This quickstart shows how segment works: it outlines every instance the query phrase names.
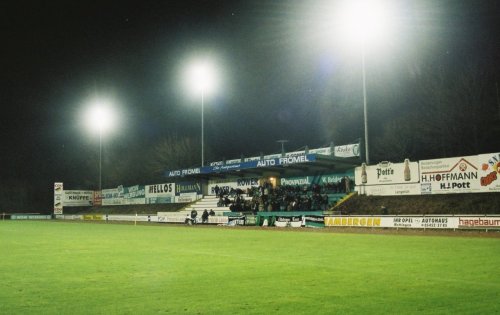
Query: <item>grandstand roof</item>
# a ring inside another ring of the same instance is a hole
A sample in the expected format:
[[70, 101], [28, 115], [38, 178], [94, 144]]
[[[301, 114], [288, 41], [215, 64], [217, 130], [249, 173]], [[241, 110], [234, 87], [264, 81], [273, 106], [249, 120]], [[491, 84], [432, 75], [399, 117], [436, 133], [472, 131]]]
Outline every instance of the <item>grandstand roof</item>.
[[211, 179], [232, 176], [265, 176], [273, 173], [280, 176], [288, 176], [309, 174], [331, 172], [350, 170], [359, 165], [361, 161], [359, 157], [337, 157], [329, 155], [317, 154], [300, 154], [302, 155], [280, 157], [247, 161], [243, 160], [238, 163], [206, 166], [165, 172], [165, 176], [170, 178], [181, 177]]

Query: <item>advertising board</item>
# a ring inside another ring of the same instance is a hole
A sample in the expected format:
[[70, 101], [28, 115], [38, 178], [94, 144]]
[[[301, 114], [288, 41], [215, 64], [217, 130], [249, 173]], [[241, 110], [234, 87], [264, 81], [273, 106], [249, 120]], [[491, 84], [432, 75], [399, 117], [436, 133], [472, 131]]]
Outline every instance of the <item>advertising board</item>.
[[63, 183], [61, 182], [58, 182], [54, 183], [54, 214], [63, 214]]
[[465, 229], [477, 228], [486, 229], [500, 229], [500, 216], [478, 216], [466, 217], [462, 216], [458, 218], [458, 228]]
[[102, 205], [120, 205], [124, 204], [124, 190], [123, 186], [119, 186], [119, 187], [111, 189], [103, 189], [102, 192]]
[[359, 157], [360, 155], [360, 148], [359, 143], [355, 143], [357, 144], [352, 144], [340, 146], [335, 146], [334, 152], [334, 156], [337, 157], [347, 158], [350, 157]]
[[369, 227], [392, 228], [413, 228], [424, 229], [428, 228], [435, 229], [454, 229], [458, 228], [459, 217], [450, 216], [327, 216], [325, 219], [325, 226], [330, 227]]
[[175, 183], [163, 183], [165, 184], [145, 185], [145, 202], [148, 204], [171, 203], [173, 203], [175, 199], [176, 186]]
[[64, 190], [63, 193], [63, 206], [66, 207], [87, 206], [91, 206], [93, 205], [94, 197], [94, 193], [93, 191], [81, 190]]
[[366, 185], [357, 186], [357, 189], [360, 194], [368, 195], [381, 196], [387, 196], [410, 195], [421, 195], [421, 187], [419, 183], [414, 183], [412, 184], [406, 184], [384, 185], [374, 185], [370, 186]]
[[343, 178], [348, 177], [353, 178], [354, 174], [352, 171], [347, 171], [345, 172], [341, 172], [322, 175], [314, 176], [287, 177], [281, 178], [281, 185], [287, 185], [291, 186], [306, 185], [318, 184], [322, 185], [330, 183], [334, 183], [336, 184], [341, 182]]
[[419, 183], [419, 167], [417, 162], [411, 162], [407, 160], [402, 163], [381, 162], [375, 165], [365, 165], [355, 168], [355, 181], [356, 185], [370, 185], [393, 184], [398, 184]]
[[500, 192], [500, 153], [491, 153], [489, 154], [483, 154], [478, 156], [478, 165], [480, 166], [479, 175], [480, 185], [483, 192]]
[[479, 173], [479, 169], [478, 156], [466, 156], [464, 157], [458, 157], [441, 159], [425, 160], [419, 162], [420, 170], [420, 178], [422, 194], [434, 194], [457, 193], [474, 193], [481, 192]]
[[246, 189], [260, 185], [258, 178], [233, 178], [231, 179], [210, 180], [208, 183], [208, 195], [215, 195], [215, 187], [217, 186], [221, 189], [229, 192], [231, 188], [236, 189], [238, 188], [246, 192]]
[[140, 204], [145, 204], [145, 186], [143, 185], [133, 185], [135, 186], [125, 187], [123, 189], [123, 204], [125, 205]]

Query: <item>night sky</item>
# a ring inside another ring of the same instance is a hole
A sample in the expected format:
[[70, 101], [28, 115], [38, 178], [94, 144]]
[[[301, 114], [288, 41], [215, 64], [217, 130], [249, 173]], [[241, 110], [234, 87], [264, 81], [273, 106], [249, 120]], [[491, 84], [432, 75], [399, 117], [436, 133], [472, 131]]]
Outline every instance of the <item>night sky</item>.
[[[116, 146], [136, 151], [153, 145], [169, 134], [200, 137], [200, 99], [182, 87], [180, 76], [183, 64], [192, 55], [211, 55], [219, 66], [221, 81], [218, 91], [205, 100], [205, 121], [206, 143], [215, 159], [274, 153], [281, 147], [275, 140], [288, 139], [287, 150], [296, 150], [307, 145], [313, 149], [330, 143], [347, 144], [363, 137], [360, 67], [359, 55], [343, 47], [322, 28], [331, 1], [184, 1], [4, 1], [0, 4], [2, 49], [0, 99], [3, 110], [0, 123], [2, 150], [0, 158], [2, 178], [43, 179], [48, 182], [66, 181], [65, 175], [81, 167], [86, 154], [95, 154], [99, 140], [86, 131], [82, 122], [82, 110], [93, 96], [112, 98], [120, 115], [119, 127], [103, 141], [108, 151]], [[370, 49], [367, 54], [367, 74], [371, 127], [383, 123], [381, 113], [402, 111], [401, 105], [383, 101], [386, 94], [411, 90], [409, 80], [419, 73], [422, 63], [452, 68], [470, 59], [489, 62], [498, 69], [500, 33], [496, 24], [500, 17], [500, 1], [398, 1], [397, 29], [382, 49]], [[360, 123], [340, 128], [331, 127], [329, 115], [344, 115]], [[341, 85], [348, 108], [336, 108], [332, 96]], [[377, 85], [369, 82], [385, 82]]]

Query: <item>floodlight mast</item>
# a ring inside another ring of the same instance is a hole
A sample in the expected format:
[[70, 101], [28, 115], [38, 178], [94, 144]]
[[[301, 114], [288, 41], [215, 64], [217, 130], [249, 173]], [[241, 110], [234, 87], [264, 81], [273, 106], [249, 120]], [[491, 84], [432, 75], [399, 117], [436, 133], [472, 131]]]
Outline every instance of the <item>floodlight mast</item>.
[[89, 111], [88, 123], [89, 123], [91, 128], [98, 131], [99, 135], [99, 191], [102, 191], [102, 147], [103, 133], [112, 128], [113, 122], [113, 116], [108, 104], [107, 104], [102, 101], [96, 101], [92, 106]]
[[386, 35], [390, 29], [389, 24], [391, 20], [391, 9], [386, 5], [388, 1], [372, 0], [363, 0], [355, 1], [351, 0], [349, 1], [344, 1], [339, 5], [337, 13], [337, 21], [340, 21], [340, 32], [349, 42], [357, 47], [361, 50], [362, 66], [363, 107], [364, 121], [365, 162], [369, 165], [369, 143], [368, 120], [366, 80], [366, 51], [367, 45], [374, 45]]
[[213, 65], [207, 60], [201, 60], [203, 61], [198, 61], [192, 64], [188, 70], [188, 77], [189, 83], [194, 91], [201, 94], [201, 165], [203, 168], [205, 159], [204, 150], [204, 101], [206, 94], [212, 92], [215, 86], [215, 73]]

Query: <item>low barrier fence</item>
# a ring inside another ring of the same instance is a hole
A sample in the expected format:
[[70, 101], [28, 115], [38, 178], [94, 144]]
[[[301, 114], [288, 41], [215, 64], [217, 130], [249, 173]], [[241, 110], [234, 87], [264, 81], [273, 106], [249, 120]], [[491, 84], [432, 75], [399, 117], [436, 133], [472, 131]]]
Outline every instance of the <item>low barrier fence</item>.
[[[310, 213], [262, 212], [255, 215], [248, 215], [242, 214], [227, 216], [209, 216], [207, 224], [220, 225], [242, 225], [288, 227], [344, 227], [410, 229], [449, 229], [454, 230], [465, 229], [500, 230], [500, 215], [448, 215], [376, 216], [357, 216], [323, 215], [316, 213]], [[65, 220], [102, 221], [120, 221], [170, 223], [186, 223], [186, 216], [171, 214], [162, 214], [156, 215], [111, 215], [95, 214], [73, 215], [56, 215], [54, 219]], [[50, 220], [52, 215], [11, 214], [11, 220]], [[197, 218], [195, 223], [202, 223], [201, 218]]]
[[492, 216], [484, 215], [486, 216], [445, 216], [447, 215], [437, 216], [434, 215], [430, 216], [327, 216], [324, 218], [326, 227], [360, 227], [383, 228], [388, 228], [431, 229], [484, 229], [489, 230], [496, 229], [500, 229], [500, 216], [496, 215]]

